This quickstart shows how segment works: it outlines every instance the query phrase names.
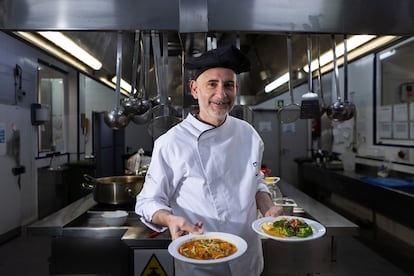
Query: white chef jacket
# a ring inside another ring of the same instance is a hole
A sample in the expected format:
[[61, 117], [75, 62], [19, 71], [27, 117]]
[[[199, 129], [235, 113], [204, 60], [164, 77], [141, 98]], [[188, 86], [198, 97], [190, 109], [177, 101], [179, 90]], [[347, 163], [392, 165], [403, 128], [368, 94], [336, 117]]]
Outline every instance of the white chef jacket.
[[253, 127], [243, 120], [228, 115], [223, 124], [217, 127], [199, 121], [191, 113], [183, 121], [158, 138], [155, 142], [151, 162], [147, 172], [143, 189], [137, 196], [136, 207], [136, 212], [147, 225], [151, 222], [152, 217], [155, 212], [161, 209], [167, 210], [176, 215], [184, 217], [192, 224], [202, 220], [204, 232], [220, 231], [235, 234], [245, 239], [248, 244], [247, 252], [239, 258], [219, 266], [197, 266], [175, 260], [176, 275], [236, 275], [260, 275], [263, 269], [262, 245], [259, 236], [251, 229], [251, 224], [257, 217], [257, 209], [255, 196], [258, 191], [268, 191], [267, 187], [260, 169], [264, 146], [263, 141]]

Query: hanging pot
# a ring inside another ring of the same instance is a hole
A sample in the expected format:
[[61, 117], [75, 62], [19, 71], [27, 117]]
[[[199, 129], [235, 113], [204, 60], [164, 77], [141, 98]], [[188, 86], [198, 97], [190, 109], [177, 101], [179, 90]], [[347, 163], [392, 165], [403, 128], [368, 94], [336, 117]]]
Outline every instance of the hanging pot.
[[143, 176], [114, 176], [98, 178], [94, 178], [86, 174], [85, 173], [84, 178], [86, 182], [82, 183], [82, 185], [85, 189], [93, 191], [93, 197], [96, 202], [104, 204], [115, 204], [113, 205], [131, 204], [135, 203], [137, 194], [141, 191], [143, 186], [145, 177]]
[[292, 45], [291, 38], [290, 34], [287, 38], [288, 62], [288, 66], [289, 80], [288, 84], [289, 86], [289, 90], [291, 101], [291, 103], [281, 108], [278, 112], [278, 116], [282, 124], [283, 123], [290, 123], [294, 122], [299, 119], [301, 111], [301, 109], [299, 105], [294, 102], [293, 89], [292, 63]]

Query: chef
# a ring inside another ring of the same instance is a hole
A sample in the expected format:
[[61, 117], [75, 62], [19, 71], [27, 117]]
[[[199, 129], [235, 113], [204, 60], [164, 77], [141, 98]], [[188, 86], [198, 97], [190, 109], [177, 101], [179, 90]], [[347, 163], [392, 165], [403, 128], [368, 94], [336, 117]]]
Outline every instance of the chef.
[[260, 238], [251, 228], [252, 222], [257, 219], [258, 209], [265, 216], [279, 216], [283, 210], [273, 204], [262, 173], [260, 169], [264, 146], [262, 139], [251, 125], [244, 121], [228, 115], [234, 105], [237, 91], [237, 74], [250, 70], [250, 63], [246, 56], [234, 46], [227, 46], [206, 52], [200, 56], [189, 59], [184, 65], [194, 73], [190, 85], [192, 96], [198, 101], [199, 110], [189, 114], [184, 120], [155, 141], [151, 162], [146, 175], [144, 187], [137, 198], [135, 211], [144, 223], [155, 230], [161, 231], [168, 228], [173, 240], [188, 233], [223, 232], [238, 235], [247, 241], [248, 248], [245, 254], [238, 258], [229, 262], [211, 265], [195, 265], [175, 260], [176, 275], [260, 275], [263, 269], [263, 256]]

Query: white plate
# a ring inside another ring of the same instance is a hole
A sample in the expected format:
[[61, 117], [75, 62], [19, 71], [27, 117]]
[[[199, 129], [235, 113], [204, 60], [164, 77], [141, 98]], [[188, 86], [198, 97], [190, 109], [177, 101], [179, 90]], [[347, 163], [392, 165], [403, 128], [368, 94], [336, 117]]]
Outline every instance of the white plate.
[[[195, 234], [189, 234], [178, 238], [172, 241], [168, 247], [168, 252], [175, 258], [182, 261], [197, 264], [212, 264], [226, 262], [237, 258], [244, 254], [247, 249], [247, 244], [245, 240], [235, 235], [227, 233], [219, 232], [210, 232], [199, 235]], [[189, 258], [182, 255], [178, 252], [179, 247], [184, 243], [190, 241], [200, 239], [204, 239], [207, 238], [217, 238], [222, 240], [227, 241], [233, 244], [237, 247], [237, 251], [233, 254], [226, 257], [213, 260], [198, 260]]]
[[[326, 228], [320, 223], [313, 220], [301, 217], [291, 216], [279, 216], [277, 217], [263, 217], [254, 221], [252, 225], [253, 230], [259, 234], [265, 237], [276, 240], [286, 242], [298, 242], [311, 240], [319, 238], [323, 236], [326, 232]], [[273, 222], [282, 218], [293, 219], [300, 219], [304, 221], [313, 228], [313, 234], [307, 237], [278, 237], [270, 235], [266, 233], [262, 230], [261, 225], [266, 222]]]

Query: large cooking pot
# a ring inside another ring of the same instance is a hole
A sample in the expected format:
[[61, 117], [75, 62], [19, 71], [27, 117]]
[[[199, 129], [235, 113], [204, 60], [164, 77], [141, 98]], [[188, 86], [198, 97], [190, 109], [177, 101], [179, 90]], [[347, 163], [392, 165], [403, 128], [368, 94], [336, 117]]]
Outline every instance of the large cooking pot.
[[99, 178], [94, 178], [86, 174], [85, 173], [84, 177], [86, 181], [81, 185], [86, 189], [93, 190], [93, 196], [95, 201], [99, 203], [108, 204], [130, 204], [135, 202], [136, 195], [140, 192], [143, 186], [144, 180], [144, 176], [115, 176]]

